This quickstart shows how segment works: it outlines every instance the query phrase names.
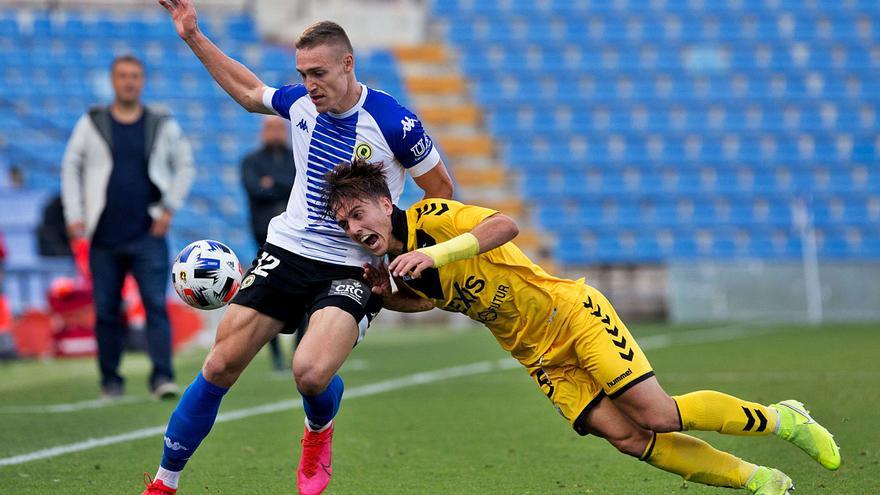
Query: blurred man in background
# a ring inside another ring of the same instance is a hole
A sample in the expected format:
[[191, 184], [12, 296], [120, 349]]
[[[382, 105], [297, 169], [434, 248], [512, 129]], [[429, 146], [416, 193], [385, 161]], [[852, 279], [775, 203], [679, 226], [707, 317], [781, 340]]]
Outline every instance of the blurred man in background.
[[[289, 127], [284, 119], [274, 116], [268, 116], [264, 119], [261, 134], [261, 148], [246, 156], [242, 162], [241, 176], [249, 201], [252, 233], [259, 249], [264, 246], [268, 232], [268, 225], [272, 218], [286, 210], [288, 200], [294, 181], [296, 171], [292, 151], [289, 145]], [[275, 370], [287, 369], [289, 362], [283, 357], [277, 336], [269, 341], [272, 363]]]
[[165, 306], [169, 261], [166, 237], [173, 213], [184, 203], [195, 173], [191, 149], [179, 126], [166, 112], [143, 105], [140, 98], [144, 87], [145, 73], [143, 63], [132, 55], [117, 57], [111, 65], [111, 82], [116, 97], [110, 106], [94, 107], [79, 119], [68, 142], [62, 163], [62, 197], [65, 217], [71, 242], [77, 244], [90, 243], [89, 258], [96, 312], [96, 328], [102, 397], [115, 398], [124, 393], [124, 380], [118, 369], [126, 337], [120, 314], [123, 283], [128, 272], [136, 279], [147, 316], [147, 345], [153, 368], [149, 382], [150, 391], [158, 398], [172, 398], [178, 395], [172, 367], [170, 326]]

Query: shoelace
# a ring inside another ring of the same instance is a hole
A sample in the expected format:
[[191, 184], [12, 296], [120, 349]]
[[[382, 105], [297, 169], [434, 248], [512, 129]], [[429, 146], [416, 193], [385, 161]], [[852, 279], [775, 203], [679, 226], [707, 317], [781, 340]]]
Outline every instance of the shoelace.
[[149, 474], [150, 473], [145, 472], [144, 475], [144, 484], [147, 489], [152, 489], [156, 490], [156, 493], [172, 493], [174, 492], [169, 492], [152, 486], [154, 481]]
[[320, 448], [325, 442], [325, 436], [318, 433], [311, 433], [305, 435], [301, 442], [303, 449], [303, 457], [305, 463], [303, 467], [304, 474], [308, 477], [312, 477], [317, 470]]

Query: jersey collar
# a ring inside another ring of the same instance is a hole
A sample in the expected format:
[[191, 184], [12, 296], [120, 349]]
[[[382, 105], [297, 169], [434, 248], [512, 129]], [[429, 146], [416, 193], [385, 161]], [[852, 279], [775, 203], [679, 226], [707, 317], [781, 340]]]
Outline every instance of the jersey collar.
[[360, 97], [357, 103], [353, 107], [348, 110], [344, 112], [339, 114], [327, 111], [326, 114], [336, 119], [343, 119], [348, 117], [359, 111], [362, 107], [364, 103], [367, 96], [368, 89], [363, 83], [359, 83], [362, 89]]
[[403, 249], [401, 254], [408, 252], [408, 225], [406, 211], [400, 209], [395, 205], [393, 205], [393, 210], [391, 214], [392, 230], [392, 235], [403, 243]]

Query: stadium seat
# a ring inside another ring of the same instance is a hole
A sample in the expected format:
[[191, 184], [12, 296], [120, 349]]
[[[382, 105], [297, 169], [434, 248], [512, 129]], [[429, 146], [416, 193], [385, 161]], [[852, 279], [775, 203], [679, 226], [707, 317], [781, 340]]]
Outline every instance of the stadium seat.
[[[89, 106], [99, 103], [92, 89], [107, 79], [110, 61], [117, 55], [131, 52], [145, 59], [148, 78], [144, 94], [145, 102], [162, 104], [173, 111], [193, 145], [198, 172], [187, 206], [178, 214], [172, 228], [173, 248], [177, 249], [197, 238], [221, 238], [239, 253], [253, 253], [237, 163], [256, 143], [260, 119], [248, 115], [219, 88], [185, 44], [181, 43], [165, 13], [155, 9], [133, 13], [92, 10], [33, 11], [33, 29], [20, 29], [18, 11], [0, 9], [0, 112], [0, 156], [26, 167], [25, 181], [28, 187], [51, 192], [59, 189], [59, 166], [71, 127]], [[268, 83], [281, 85], [297, 79], [291, 50], [261, 42], [250, 14], [201, 15], [202, 27], [231, 56], [247, 60], [250, 68]], [[13, 263], [26, 264], [36, 262], [33, 232], [46, 192], [8, 195], [5, 189], [0, 198], [0, 228], [6, 233]], [[388, 90], [406, 102], [407, 96], [392, 52], [379, 49], [358, 54], [358, 70], [373, 87]], [[14, 101], [36, 102], [37, 111], [23, 114], [8, 111]], [[59, 81], [80, 81], [70, 85]]]

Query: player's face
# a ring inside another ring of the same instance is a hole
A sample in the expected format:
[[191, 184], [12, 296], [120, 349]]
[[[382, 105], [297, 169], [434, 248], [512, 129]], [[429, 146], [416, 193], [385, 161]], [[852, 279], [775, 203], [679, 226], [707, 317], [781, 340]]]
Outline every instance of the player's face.
[[121, 61], [116, 64], [111, 73], [111, 82], [116, 96], [116, 100], [124, 104], [133, 104], [139, 101], [144, 87], [144, 71], [138, 64], [126, 61]]
[[392, 229], [391, 220], [392, 205], [389, 199], [384, 197], [377, 199], [367, 199], [353, 198], [342, 203], [336, 211], [335, 218], [338, 224], [350, 238], [357, 242], [376, 256], [382, 256], [388, 252], [391, 242]]
[[325, 112], [342, 113], [349, 109], [356, 101], [348, 103], [350, 99], [351, 83], [353, 79], [353, 56], [335, 44], [325, 44], [308, 48], [298, 49], [296, 53], [296, 65], [311, 99], [319, 113]]

